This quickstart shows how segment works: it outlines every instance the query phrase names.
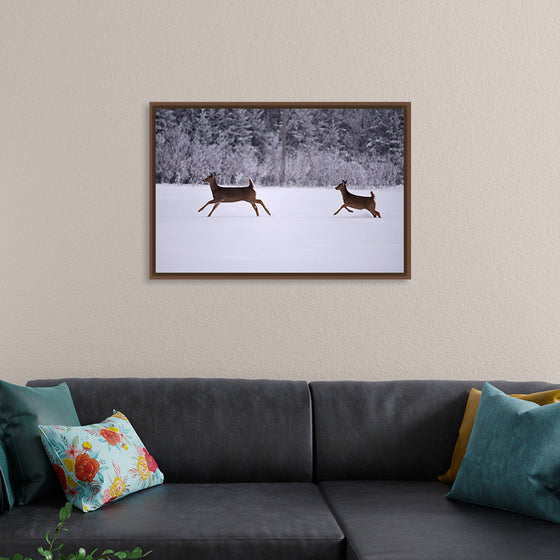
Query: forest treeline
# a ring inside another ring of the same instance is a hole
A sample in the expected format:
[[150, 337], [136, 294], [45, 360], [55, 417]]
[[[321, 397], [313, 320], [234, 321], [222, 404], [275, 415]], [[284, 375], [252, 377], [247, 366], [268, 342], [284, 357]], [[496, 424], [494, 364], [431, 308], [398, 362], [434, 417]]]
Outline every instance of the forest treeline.
[[221, 108], [211, 109], [189, 108], [157, 108], [155, 117], [156, 183], [199, 183], [211, 172], [216, 172], [219, 184], [245, 184], [250, 176], [257, 185], [332, 186], [345, 179], [353, 186], [376, 187], [403, 184], [404, 162], [404, 110], [396, 108], [258, 108]]

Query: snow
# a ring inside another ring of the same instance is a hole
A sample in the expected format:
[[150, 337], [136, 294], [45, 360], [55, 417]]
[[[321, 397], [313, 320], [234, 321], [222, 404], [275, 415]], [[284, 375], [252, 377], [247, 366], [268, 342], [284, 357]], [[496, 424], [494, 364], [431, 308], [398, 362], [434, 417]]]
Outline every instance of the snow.
[[[206, 217], [214, 205], [209, 205], [201, 213], [197, 210], [212, 198], [209, 185], [180, 185], [156, 184], [156, 273], [402, 273], [404, 268], [404, 195], [402, 187], [375, 189], [377, 208], [383, 218], [375, 219], [366, 210], [355, 210], [352, 214], [343, 209], [334, 217], [333, 213], [343, 204], [341, 194], [333, 188], [297, 187], [270, 187], [256, 186], [257, 195], [271, 212], [271, 217], [257, 204], [261, 216], [257, 217], [251, 205], [245, 202], [221, 203], [210, 218]], [[368, 196], [371, 189], [360, 191], [348, 185], [349, 192]]]

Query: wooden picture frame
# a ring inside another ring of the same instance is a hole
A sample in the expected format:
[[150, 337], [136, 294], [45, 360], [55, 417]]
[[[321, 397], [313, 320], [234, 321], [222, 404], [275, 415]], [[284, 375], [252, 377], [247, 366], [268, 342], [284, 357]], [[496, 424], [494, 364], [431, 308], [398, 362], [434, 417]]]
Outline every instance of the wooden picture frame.
[[407, 279], [411, 278], [410, 229], [411, 103], [407, 102], [363, 103], [228, 103], [150, 102], [150, 279], [239, 278], [336, 278]]

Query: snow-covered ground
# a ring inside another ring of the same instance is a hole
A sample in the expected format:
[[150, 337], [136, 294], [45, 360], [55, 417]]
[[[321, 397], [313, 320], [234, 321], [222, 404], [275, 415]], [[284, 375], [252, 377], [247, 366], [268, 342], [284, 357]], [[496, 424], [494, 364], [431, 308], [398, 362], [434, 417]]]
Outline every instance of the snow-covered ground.
[[[401, 273], [404, 267], [404, 194], [402, 188], [375, 189], [377, 208], [383, 218], [375, 219], [366, 210], [355, 210], [352, 214], [343, 209], [337, 216], [332, 215], [342, 204], [341, 194], [333, 188], [272, 187], [256, 186], [257, 197], [263, 201], [272, 215], [267, 215], [259, 204], [259, 218], [247, 202], [221, 203], [209, 219], [210, 204], [200, 214], [197, 210], [212, 198], [209, 185], [179, 185], [157, 184], [156, 189], [156, 273]], [[359, 191], [349, 186], [350, 192], [367, 196], [370, 190]]]

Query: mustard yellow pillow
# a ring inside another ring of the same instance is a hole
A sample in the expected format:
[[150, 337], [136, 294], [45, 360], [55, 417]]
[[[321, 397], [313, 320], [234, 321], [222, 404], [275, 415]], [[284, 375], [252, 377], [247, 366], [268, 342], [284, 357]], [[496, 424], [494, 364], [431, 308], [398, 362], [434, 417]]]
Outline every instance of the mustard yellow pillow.
[[[469, 395], [459, 433], [455, 446], [451, 461], [451, 465], [445, 474], [438, 476], [438, 480], [447, 483], [452, 483], [454, 482], [466, 451], [469, 441], [479, 404], [482, 391], [472, 388]], [[550, 390], [529, 394], [512, 394], [510, 396], [520, 399], [533, 402], [540, 405], [545, 405], [560, 402], [560, 390]]]

